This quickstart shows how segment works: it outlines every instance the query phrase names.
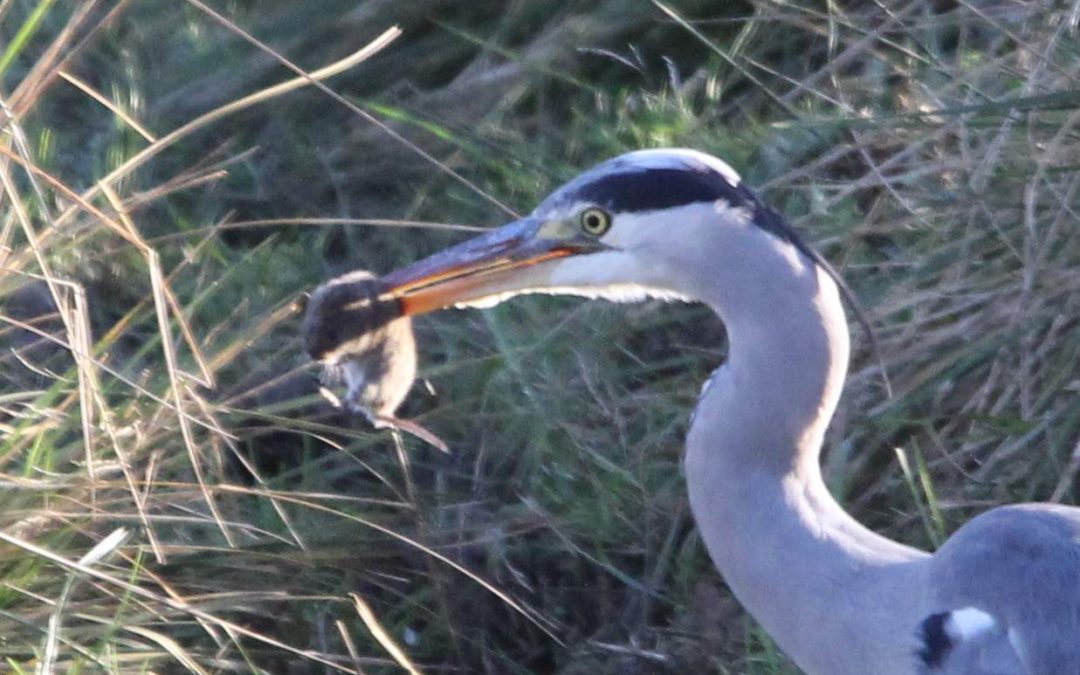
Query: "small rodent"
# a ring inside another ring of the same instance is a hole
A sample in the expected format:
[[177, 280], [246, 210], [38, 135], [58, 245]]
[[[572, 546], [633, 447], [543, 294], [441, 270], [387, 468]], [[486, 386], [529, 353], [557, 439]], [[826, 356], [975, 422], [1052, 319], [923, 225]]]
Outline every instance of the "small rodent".
[[[401, 428], [446, 451], [446, 444], [417, 423], [397, 418], [396, 411], [411, 389], [417, 370], [417, 351], [410, 318], [402, 315], [396, 299], [379, 299], [385, 285], [373, 274], [364, 270], [357, 270], [335, 278], [317, 288], [308, 299], [302, 329], [305, 347], [310, 356], [323, 364], [323, 393], [333, 402], [355, 413], [363, 413], [376, 428], [390, 427]], [[332, 390], [344, 383], [346, 390], [340, 402]]]

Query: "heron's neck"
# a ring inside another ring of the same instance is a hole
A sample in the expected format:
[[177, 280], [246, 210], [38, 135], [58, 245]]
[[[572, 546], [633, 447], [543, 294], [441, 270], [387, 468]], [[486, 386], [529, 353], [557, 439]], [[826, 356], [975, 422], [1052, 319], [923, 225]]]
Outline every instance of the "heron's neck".
[[[686, 471], [691, 505], [708, 551], [734, 593], [762, 625], [803, 668], [812, 673], [902, 672], [882, 668], [882, 645], [895, 644], [896, 662], [910, 658], [912, 635], [884, 635], [900, 615], [916, 611], [909, 596], [918, 565], [911, 562], [925, 555], [879, 536], [851, 519], [830, 495], [820, 475], [819, 454], [825, 431], [837, 404], [846, 374], [849, 346], [848, 333], [836, 284], [814, 265], [787, 283], [762, 289], [755, 297], [755, 306], [733, 306], [728, 298], [706, 298], [726, 323], [730, 341], [729, 361], [713, 375], [699, 402], [687, 442]], [[851, 666], [836, 662], [836, 654], [848, 654]], [[830, 654], [830, 663], [817, 663], [820, 654]]]

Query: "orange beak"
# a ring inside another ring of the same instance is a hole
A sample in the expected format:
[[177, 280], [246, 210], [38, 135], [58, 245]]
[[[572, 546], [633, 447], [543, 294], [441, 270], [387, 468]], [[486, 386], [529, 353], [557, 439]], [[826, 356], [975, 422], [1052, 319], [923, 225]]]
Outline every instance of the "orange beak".
[[498, 293], [500, 284], [508, 281], [514, 271], [555, 259], [602, 250], [605, 246], [594, 240], [584, 238], [556, 239], [536, 237], [544, 221], [527, 217], [445, 250], [405, 267], [389, 273], [380, 280], [383, 285], [380, 300], [397, 300], [401, 316], [418, 315], [481, 299]]

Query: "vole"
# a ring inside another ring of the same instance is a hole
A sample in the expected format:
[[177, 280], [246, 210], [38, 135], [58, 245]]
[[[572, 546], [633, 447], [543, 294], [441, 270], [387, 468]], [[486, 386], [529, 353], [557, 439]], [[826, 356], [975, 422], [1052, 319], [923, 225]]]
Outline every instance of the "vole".
[[[335, 278], [317, 288], [308, 299], [302, 329], [306, 349], [310, 356], [323, 364], [322, 393], [332, 402], [352, 412], [364, 414], [376, 428], [393, 427], [402, 429], [447, 452], [446, 443], [418, 424], [395, 416], [416, 378], [417, 354], [411, 319], [400, 314], [400, 308], [395, 300], [379, 298], [384, 286], [375, 275], [365, 270], [357, 270]], [[331, 389], [345, 383], [345, 396], [340, 401]]]

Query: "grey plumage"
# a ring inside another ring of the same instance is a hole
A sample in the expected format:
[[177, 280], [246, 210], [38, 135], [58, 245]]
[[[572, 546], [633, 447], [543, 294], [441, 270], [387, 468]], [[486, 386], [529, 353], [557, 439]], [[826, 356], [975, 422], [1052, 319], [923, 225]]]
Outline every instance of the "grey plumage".
[[[933, 606], [950, 609], [972, 607], [994, 618], [995, 625], [964, 639], [953, 639], [939, 667], [928, 667], [928, 673], [1080, 673], [1080, 551], [1080, 516], [1075, 508], [1048, 504], [999, 507], [977, 517], [958, 530], [932, 557], [928, 576], [932, 581], [929, 603]], [[963, 670], [963, 663], [980, 664], [985, 670]], [[1026, 669], [1007, 669], [1011, 658]]]
[[733, 592], [797, 664], [811, 675], [1080, 675], [1080, 509], [1043, 503], [997, 508], [969, 522], [932, 555], [882, 537], [856, 522], [831, 496], [820, 474], [819, 453], [848, 371], [849, 336], [836, 274], [744, 186], [736, 173], [718, 159], [689, 149], [632, 152], [591, 169], [555, 192], [529, 216], [385, 276], [383, 296], [395, 299], [400, 314], [412, 315], [447, 307], [488, 306], [522, 293], [570, 294], [625, 302], [649, 297], [703, 302], [725, 322], [730, 344], [728, 361], [712, 375], [699, 400], [686, 442], [685, 472], [691, 507], [707, 550]]

